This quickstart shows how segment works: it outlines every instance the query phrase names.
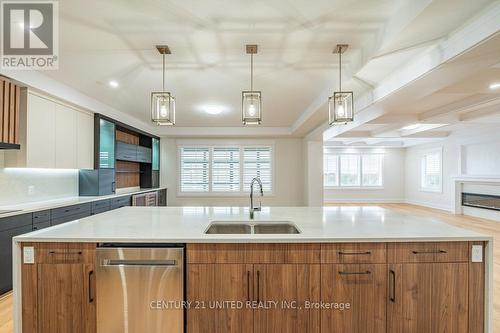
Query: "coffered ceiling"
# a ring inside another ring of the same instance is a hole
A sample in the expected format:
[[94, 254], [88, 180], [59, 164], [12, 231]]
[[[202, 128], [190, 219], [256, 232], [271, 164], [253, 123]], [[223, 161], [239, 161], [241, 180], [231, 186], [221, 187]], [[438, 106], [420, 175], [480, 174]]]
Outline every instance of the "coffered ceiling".
[[[202, 0], [65, 0], [60, 2], [60, 70], [38, 72], [37, 88], [45, 90], [42, 77], [75, 90], [70, 96], [81, 94], [101, 103], [103, 110], [92, 110], [131, 118], [158, 134], [191, 136], [196, 135], [286, 135], [303, 136], [318, 128], [322, 131], [326, 118], [326, 99], [337, 85], [338, 61], [332, 50], [336, 43], [349, 43], [350, 47], [344, 58], [344, 86], [354, 91], [357, 98], [373, 94], [387, 77], [399, 71], [417, 57], [443, 47], [451, 34], [477, 16], [485, 15], [499, 2], [488, 0], [255, 0]], [[177, 125], [173, 128], [154, 128], [150, 121], [150, 91], [161, 89], [161, 58], [154, 48], [155, 44], [169, 44], [173, 54], [167, 57], [166, 87], [177, 97]], [[241, 124], [241, 91], [249, 88], [249, 58], [243, 49], [246, 43], [256, 43], [261, 48], [255, 58], [255, 88], [262, 91], [264, 111], [262, 128], [243, 128]], [[458, 82], [442, 89], [433, 102], [417, 108], [434, 108], [435, 104], [451, 102], [454, 89], [463, 89]], [[217, 107], [223, 112], [215, 116], [205, 112], [207, 107]], [[116, 80], [120, 86], [115, 89], [108, 85], [109, 80]], [[489, 73], [472, 73], [477, 81]], [[50, 93], [57, 94], [55, 87]]]

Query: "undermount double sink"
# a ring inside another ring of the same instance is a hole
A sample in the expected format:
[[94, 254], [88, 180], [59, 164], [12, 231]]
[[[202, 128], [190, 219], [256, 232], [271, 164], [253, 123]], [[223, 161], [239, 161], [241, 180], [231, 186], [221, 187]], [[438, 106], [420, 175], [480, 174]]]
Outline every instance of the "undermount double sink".
[[294, 224], [288, 221], [264, 221], [261, 220], [257, 221], [212, 221], [211, 223], [205, 232], [205, 234], [299, 234], [300, 232]]

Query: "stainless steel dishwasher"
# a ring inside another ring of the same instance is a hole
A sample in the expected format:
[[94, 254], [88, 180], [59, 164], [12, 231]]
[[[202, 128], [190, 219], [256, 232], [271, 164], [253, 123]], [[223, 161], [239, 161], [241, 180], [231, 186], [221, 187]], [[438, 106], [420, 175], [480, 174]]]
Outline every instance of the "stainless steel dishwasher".
[[184, 311], [182, 302], [184, 298], [184, 249], [180, 247], [142, 247], [119, 247], [123, 245], [107, 244], [97, 248], [97, 270], [96, 274], [97, 290], [97, 333], [149, 333], [162, 332], [175, 333], [184, 331]]

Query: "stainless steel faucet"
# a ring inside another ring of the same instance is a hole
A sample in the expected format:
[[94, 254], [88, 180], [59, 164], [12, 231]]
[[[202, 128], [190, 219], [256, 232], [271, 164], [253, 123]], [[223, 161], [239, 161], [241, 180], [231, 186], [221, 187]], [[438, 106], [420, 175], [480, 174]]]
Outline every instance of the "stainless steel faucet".
[[261, 211], [261, 202], [259, 199], [259, 205], [258, 207], [254, 207], [253, 196], [253, 187], [255, 182], [257, 182], [258, 183], [260, 187], [260, 193], [262, 198], [263, 196], [263, 190], [262, 183], [259, 177], [256, 177], [252, 179], [250, 187], [250, 219], [254, 219], [254, 212], [257, 211]]

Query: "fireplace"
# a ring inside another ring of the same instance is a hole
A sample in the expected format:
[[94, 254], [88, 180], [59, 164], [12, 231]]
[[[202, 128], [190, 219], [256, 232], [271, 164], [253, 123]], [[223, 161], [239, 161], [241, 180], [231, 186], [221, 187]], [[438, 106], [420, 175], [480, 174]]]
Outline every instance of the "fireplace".
[[462, 205], [464, 206], [480, 208], [498, 211], [500, 211], [500, 196], [485, 194], [466, 193], [462, 193]]

